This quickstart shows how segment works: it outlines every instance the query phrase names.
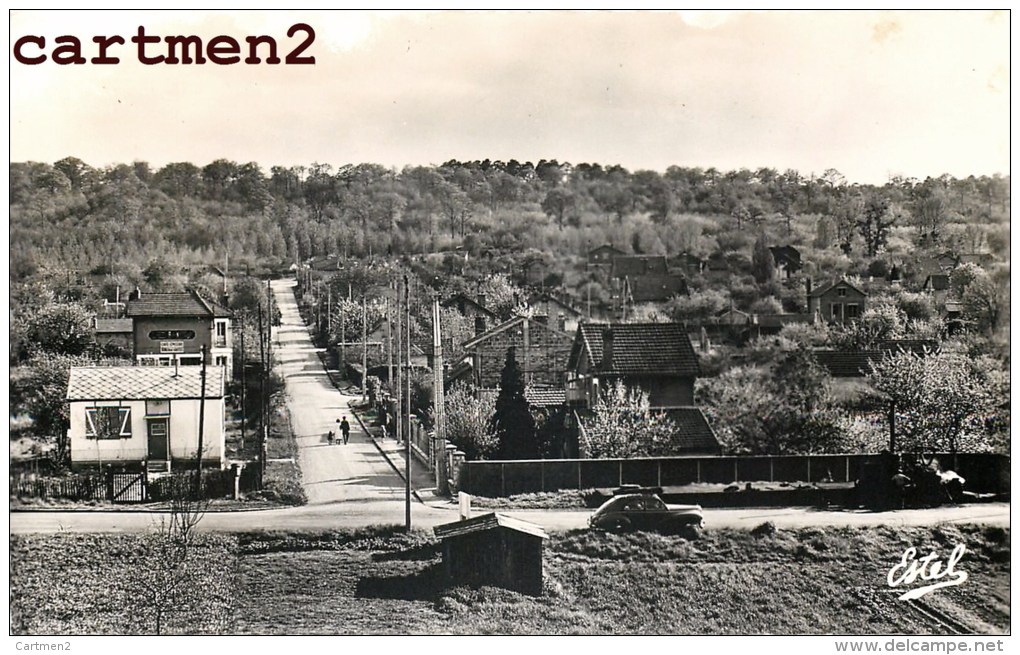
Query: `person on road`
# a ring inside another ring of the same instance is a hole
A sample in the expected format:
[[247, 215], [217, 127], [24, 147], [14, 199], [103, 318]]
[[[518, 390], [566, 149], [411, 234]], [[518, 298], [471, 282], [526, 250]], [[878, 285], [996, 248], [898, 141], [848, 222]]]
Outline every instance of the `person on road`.
[[340, 422], [340, 429], [342, 436], [344, 445], [348, 443], [350, 432], [350, 425], [347, 420], [345, 415]]

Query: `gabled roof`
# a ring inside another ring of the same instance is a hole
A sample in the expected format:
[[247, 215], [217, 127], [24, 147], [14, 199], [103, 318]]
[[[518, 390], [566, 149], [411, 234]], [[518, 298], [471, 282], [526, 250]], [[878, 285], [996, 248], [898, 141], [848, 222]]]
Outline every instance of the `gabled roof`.
[[477, 311], [481, 312], [494, 319], [500, 318], [496, 314], [475, 300], [462, 293], [457, 293], [447, 299], [440, 302], [440, 305], [447, 308], [453, 307], [458, 309], [461, 305], [466, 306], [470, 306]]
[[612, 260], [611, 277], [623, 278], [644, 275], [665, 275], [669, 272], [665, 255], [625, 255], [623, 256], [614, 256]]
[[926, 277], [922, 288], [926, 290], [942, 291], [950, 289], [950, 275], [943, 273], [939, 273], [937, 274], [931, 274]]
[[522, 324], [525, 320], [529, 321], [529, 330], [546, 330], [560, 337], [565, 341], [570, 341], [570, 336], [538, 320], [521, 316], [516, 316], [484, 332], [465, 342], [462, 346], [462, 350], [467, 351], [484, 341], [500, 333], [517, 325]]
[[566, 401], [566, 390], [562, 387], [538, 387], [530, 386], [525, 388], [525, 398], [530, 405], [537, 407], [551, 407], [564, 405]]
[[887, 340], [878, 343], [874, 348], [866, 350], [815, 350], [813, 354], [817, 362], [828, 371], [832, 377], [863, 377], [870, 373], [874, 362], [880, 361], [887, 356], [900, 352], [909, 352], [922, 356], [935, 352], [939, 346], [935, 341], [927, 340]]
[[95, 322], [95, 332], [98, 334], [106, 334], [129, 333], [133, 332], [133, 320], [129, 318], [115, 318], [109, 319], [97, 318]]
[[852, 284], [844, 278], [841, 278], [837, 280], [823, 283], [814, 288], [809, 295], [809, 297], [818, 297], [823, 295], [835, 287], [843, 284], [863, 295], [868, 295], [867, 292]]
[[634, 302], [659, 302], [668, 300], [676, 295], [687, 295], [688, 291], [685, 277], [678, 275], [655, 275], [646, 275], [628, 276], [626, 280], [629, 291], [629, 299]]
[[593, 255], [597, 253], [608, 252], [613, 254], [622, 255], [626, 254], [621, 250], [609, 244], [603, 244], [592, 249], [587, 253], [589, 256]]
[[498, 528], [506, 528], [544, 539], [549, 537], [541, 526], [499, 513], [491, 513], [472, 518], [434, 527], [434, 532], [436, 536], [442, 539]]
[[128, 317], [143, 316], [175, 316], [198, 317], [231, 317], [231, 310], [217, 303], [204, 299], [194, 290], [186, 292], [156, 293], [143, 292], [139, 298], [128, 300], [126, 311]]
[[720, 445], [714, 432], [701, 409], [697, 407], [690, 406], [686, 407], [666, 408], [663, 412], [676, 426], [677, 430], [674, 436], [672, 445], [678, 452], [703, 451], [720, 451]]
[[532, 295], [528, 301], [529, 305], [546, 302], [554, 304], [563, 309], [568, 313], [575, 316], [581, 316], [583, 313], [576, 309], [564, 301], [548, 293], [538, 293]]
[[[160, 367], [138, 366], [114, 366], [110, 367], [71, 367], [69, 376], [67, 400], [111, 401], [122, 400], [201, 398], [201, 366]], [[206, 368], [205, 398], [221, 398], [224, 394], [224, 367], [210, 366]]]
[[[582, 350], [586, 352], [593, 368], [603, 375], [660, 375], [682, 377], [695, 377], [700, 375], [700, 368], [697, 357], [682, 323], [636, 323], [594, 324], [586, 323], [578, 327], [568, 366], [572, 370], [577, 368]], [[607, 369], [602, 368], [604, 338], [608, 330], [612, 331], [613, 346], [612, 365]]]

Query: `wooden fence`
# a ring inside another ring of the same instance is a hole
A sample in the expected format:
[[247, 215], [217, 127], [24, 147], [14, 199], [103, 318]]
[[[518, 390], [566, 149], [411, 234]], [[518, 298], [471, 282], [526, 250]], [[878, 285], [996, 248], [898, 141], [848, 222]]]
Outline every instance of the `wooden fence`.
[[[610, 488], [627, 484], [666, 487], [703, 483], [727, 484], [737, 482], [854, 482], [862, 467], [881, 456], [874, 454], [834, 454], [829, 455], [755, 456], [710, 456], [620, 459], [527, 460], [519, 461], [472, 461], [461, 464], [458, 481], [460, 490], [480, 496], [504, 497], [516, 494], [569, 489]], [[967, 479], [967, 490], [1004, 493], [1009, 490], [1009, 457], [1003, 454], [936, 454], [943, 469], [952, 469]]]

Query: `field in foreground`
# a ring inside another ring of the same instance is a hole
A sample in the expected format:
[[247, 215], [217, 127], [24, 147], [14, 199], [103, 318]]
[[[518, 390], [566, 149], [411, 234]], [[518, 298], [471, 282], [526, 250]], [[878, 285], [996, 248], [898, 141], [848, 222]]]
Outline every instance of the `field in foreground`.
[[[404, 534], [390, 527], [317, 533], [260, 533], [202, 536], [191, 565], [206, 582], [164, 619], [163, 633], [276, 634], [889, 634], [1007, 633], [1009, 626], [1009, 530], [954, 525], [931, 528], [847, 528], [784, 530], [759, 535], [739, 530], [712, 530], [696, 541], [643, 533], [615, 535], [582, 531], [552, 535], [545, 548], [545, 593], [538, 599], [495, 588], [448, 587], [442, 579], [440, 549], [430, 533]], [[154, 632], [154, 620], [146, 592], [153, 575], [143, 564], [149, 542], [140, 535], [15, 535], [11, 537], [11, 596], [12, 634], [142, 634]], [[907, 547], [916, 547], [920, 558], [936, 549], [944, 559], [957, 543], [968, 548], [957, 567], [970, 575], [964, 584], [931, 592], [918, 604], [898, 600], [885, 578]]]

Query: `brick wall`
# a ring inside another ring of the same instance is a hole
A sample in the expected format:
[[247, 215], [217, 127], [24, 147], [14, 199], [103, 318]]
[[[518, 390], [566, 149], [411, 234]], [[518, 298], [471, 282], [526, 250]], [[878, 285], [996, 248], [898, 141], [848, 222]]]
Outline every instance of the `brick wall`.
[[524, 322], [514, 325], [485, 339], [469, 351], [475, 358], [476, 373], [478, 386], [492, 388], [498, 386], [501, 372], [505, 363], [507, 350], [513, 345], [516, 349], [516, 360], [524, 373], [526, 383], [557, 386], [563, 384], [572, 343], [572, 336], [548, 328], [536, 321], [528, 321], [528, 349], [524, 348]]

